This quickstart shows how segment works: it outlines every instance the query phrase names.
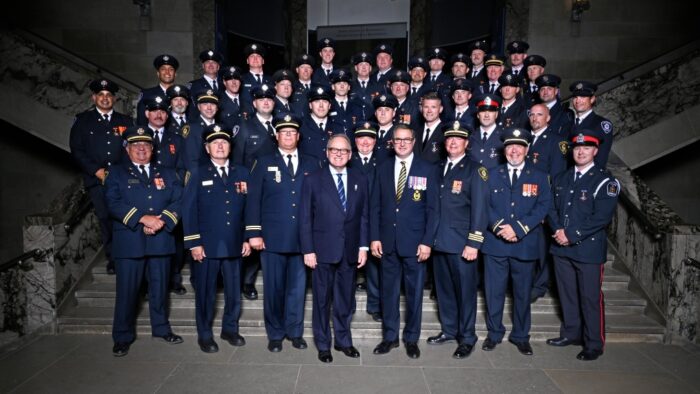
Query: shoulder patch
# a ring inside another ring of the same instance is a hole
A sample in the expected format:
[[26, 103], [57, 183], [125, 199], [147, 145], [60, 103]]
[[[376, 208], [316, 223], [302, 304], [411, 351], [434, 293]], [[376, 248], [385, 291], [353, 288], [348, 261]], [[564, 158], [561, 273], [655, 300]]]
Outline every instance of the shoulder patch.
[[568, 148], [569, 146], [567, 142], [565, 141], [560, 141], [559, 144], [559, 148], [562, 154], [562, 155], [566, 155], [568, 152]]
[[602, 121], [600, 125], [601, 125], [602, 130], [607, 134], [611, 133], [613, 129], [613, 126], [611, 122], [606, 120], [604, 121]]
[[482, 179], [483, 181], [487, 181], [488, 179], [488, 170], [484, 167], [480, 167], [478, 170], [479, 175]]
[[186, 125], [182, 127], [181, 132], [182, 136], [186, 138], [187, 138], [190, 132], [190, 126], [188, 125]]
[[184, 185], [187, 185], [191, 177], [191, 172], [189, 171], [187, 171], [185, 175], [184, 181]]
[[619, 194], [621, 188], [619, 182], [615, 179], [614, 179], [607, 183], [606, 189], [607, 195], [611, 197], [617, 197]]

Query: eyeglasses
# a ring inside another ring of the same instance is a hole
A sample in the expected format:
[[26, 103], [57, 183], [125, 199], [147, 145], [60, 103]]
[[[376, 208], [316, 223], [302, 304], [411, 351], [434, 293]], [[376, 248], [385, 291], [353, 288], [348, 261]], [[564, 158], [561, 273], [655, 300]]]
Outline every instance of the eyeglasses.
[[345, 155], [350, 154], [351, 150], [350, 149], [336, 148], [335, 148], [332, 147], [327, 149], [329, 153], [334, 154], [340, 154]]
[[414, 140], [414, 138], [393, 138], [393, 142], [398, 145], [399, 144], [405, 143], [408, 144], [412, 143]]

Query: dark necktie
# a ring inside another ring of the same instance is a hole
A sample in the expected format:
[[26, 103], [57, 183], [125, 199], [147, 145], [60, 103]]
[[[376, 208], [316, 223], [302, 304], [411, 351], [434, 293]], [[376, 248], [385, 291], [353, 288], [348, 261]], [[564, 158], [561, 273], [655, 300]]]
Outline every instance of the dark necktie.
[[386, 132], [386, 130], [380, 130], [379, 133], [379, 138], [380, 140], [383, 139]]
[[475, 78], [477, 76], [478, 72], [477, 70], [473, 70], [472, 74], [472, 78]]
[[345, 111], [345, 102], [340, 102], [340, 106], [342, 111]]
[[442, 175], [446, 175], [453, 167], [453, 163], [452, 162], [448, 162], [448, 164], [446, 168], [445, 173]]
[[576, 117], [575, 122], [576, 126], [580, 125], [580, 118], [578, 117]]
[[293, 155], [289, 154], [287, 156], [287, 165], [289, 172], [292, 177], [294, 176], [294, 168], [292, 160], [292, 156]]
[[515, 185], [518, 179], [518, 177], [517, 173], [518, 169], [517, 168], [513, 168], [513, 170], [511, 182], [512, 185]]
[[337, 173], [337, 179], [338, 177], [337, 184], [338, 193], [344, 212], [346, 209], [347, 202], [346, 199], [344, 185], [342, 178], [342, 174], [341, 173]]
[[162, 131], [160, 130], [155, 130], [156, 144], [160, 144], [162, 141]]
[[177, 121], [179, 126], [183, 126], [185, 122], [184, 117], [185, 116], [177, 116]]
[[309, 84], [304, 84], [304, 89], [308, 91], [309, 89]]
[[501, 115], [504, 115], [507, 109], [505, 108], [507, 107], [501, 107]]
[[325, 69], [326, 75], [329, 76], [330, 76], [331, 70], [329, 69]]
[[434, 83], [435, 83], [436, 79], [436, 75], [433, 74], [431, 77], [431, 82]]
[[220, 169], [220, 173], [222, 180], [225, 183], [223, 184], [227, 184], [227, 174], [226, 167], [224, 166], [220, 166], [219, 169]]
[[256, 80], [258, 84], [261, 84], [262, 82], [261, 78], [261, 74], [255, 74]]
[[488, 136], [486, 132], [483, 132], [482, 138], [482, 142], [484, 145], [487, 141]]
[[362, 89], [365, 89], [366, 87], [366, 81], [361, 81], [361, 85]]
[[273, 129], [270, 121], [266, 121], [265, 123], [266, 127], [267, 130], [270, 135], [274, 137], [274, 131]]
[[519, 70], [515, 69], [513, 69], [513, 75], [517, 75], [516, 76], [519, 74]]
[[324, 131], [324, 123], [322, 122], [320, 122], [318, 126], [320, 130]]
[[102, 116], [105, 121], [108, 122], [110, 121], [109, 115], [107, 114], [103, 114]]
[[417, 91], [417, 88], [416, 87], [412, 87], [412, 95], [415, 95]]
[[237, 97], [236, 97], [234, 98], [233, 99], [233, 103], [237, 106], [239, 106], [239, 101]]
[[213, 79], [212, 84], [214, 90], [218, 90], [218, 85], [216, 80], [214, 80]]
[[367, 165], [368, 163], [368, 157], [364, 157], [363, 160], [363, 165]]
[[140, 165], [139, 166], [140, 174], [141, 174], [143, 181], [144, 179], [147, 183], [149, 177], [145, 167], [146, 166], [142, 164]]
[[425, 130], [423, 142], [423, 147], [424, 149], [430, 137], [430, 128], [426, 128]]
[[289, 104], [288, 103], [284, 103], [284, 107], [287, 112], [291, 111], [290, 110]]
[[458, 111], [457, 110], [455, 119], [457, 120], [461, 118], [462, 113]]
[[580, 171], [576, 171], [575, 174], [575, 182], [576, 182], [581, 178], [582, 174]]
[[492, 83], [491, 82], [490, 87], [489, 93], [494, 93], [495, 91], [495, 85], [496, 84]]

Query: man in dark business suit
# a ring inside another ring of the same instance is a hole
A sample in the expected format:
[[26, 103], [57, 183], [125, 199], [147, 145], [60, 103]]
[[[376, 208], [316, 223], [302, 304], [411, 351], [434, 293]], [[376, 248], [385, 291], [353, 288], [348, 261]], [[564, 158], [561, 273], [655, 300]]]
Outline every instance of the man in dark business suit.
[[416, 134], [417, 140], [413, 150], [415, 154], [425, 160], [433, 164], [438, 163], [444, 159], [445, 155], [444, 139], [440, 117], [443, 109], [441, 100], [439, 96], [436, 92], [430, 92], [422, 98], [421, 110], [422, 116], [422, 121], [416, 122]]
[[402, 281], [404, 286], [406, 298], [405, 326], [403, 332], [403, 339], [408, 357], [420, 358], [420, 351], [417, 344], [420, 334], [423, 291], [426, 270], [424, 262], [429, 258], [437, 229], [438, 185], [439, 176], [434, 165], [430, 164], [413, 153], [415, 138], [414, 132], [409, 126], [400, 124], [395, 127], [393, 136], [395, 159], [386, 161], [379, 167], [372, 189], [370, 214], [371, 246], [372, 254], [381, 260], [381, 291], [383, 303], [383, 340], [374, 350], [374, 354], [383, 354], [400, 345], [398, 340], [400, 323], [399, 304], [399, 295]]
[[300, 207], [300, 241], [305, 265], [312, 269], [313, 308], [312, 327], [320, 361], [329, 364], [333, 360], [330, 350], [331, 338], [329, 317], [332, 301], [335, 348], [351, 358], [359, 358], [359, 353], [352, 343], [350, 325], [354, 311], [355, 277], [356, 267], [362, 267], [366, 263], [369, 240], [369, 200], [367, 180], [358, 169], [347, 167], [352, 153], [350, 140], [345, 134], [336, 134], [329, 139], [327, 150], [328, 165], [305, 178], [302, 188], [302, 197]]

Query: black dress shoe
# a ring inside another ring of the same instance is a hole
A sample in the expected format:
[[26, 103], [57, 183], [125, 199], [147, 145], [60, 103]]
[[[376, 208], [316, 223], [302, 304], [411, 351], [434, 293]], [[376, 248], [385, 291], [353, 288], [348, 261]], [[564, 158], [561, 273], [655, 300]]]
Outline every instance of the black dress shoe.
[[254, 285], [250, 284], [245, 284], [243, 287], [243, 295], [246, 299], [251, 300], [256, 300], [258, 297], [258, 293]]
[[330, 351], [319, 351], [318, 354], [318, 358], [321, 362], [326, 363], [330, 363], [334, 360]]
[[282, 341], [280, 340], [270, 340], [267, 347], [270, 352], [281, 352], [282, 348]]
[[467, 357], [472, 353], [474, 347], [475, 346], [464, 343], [459, 345], [453, 354], [453, 358], [459, 359], [463, 359]]
[[520, 353], [524, 355], [533, 355], [533, 350], [529, 342], [519, 342], [509, 341], [514, 344]]
[[558, 337], [556, 338], [551, 338], [546, 340], [546, 344], [551, 346], [562, 347], [573, 345], [579, 346], [583, 343], [579, 340], [571, 339], [564, 337]]
[[359, 351], [353, 346], [347, 347], [340, 347], [336, 345], [334, 348], [336, 351], [340, 351], [344, 353], [347, 357], [353, 358], [357, 358], [361, 356], [360, 355]]
[[293, 347], [297, 349], [306, 349], [308, 346], [306, 341], [301, 337], [297, 337], [293, 338], [290, 338]]
[[367, 288], [366, 283], [362, 282], [363, 283], [357, 283], [356, 286], [356, 290], [361, 291], [365, 291]]
[[220, 337], [222, 338], [220, 339], [227, 341], [230, 345], [238, 347], [243, 346], [246, 344], [245, 339], [238, 333], [228, 333], [222, 332]]
[[579, 353], [576, 357], [578, 359], [584, 361], [591, 361], [595, 360], [604, 353], [600, 350], [589, 350], [585, 349]]
[[454, 342], [456, 338], [449, 337], [444, 334], [444, 333], [440, 332], [438, 335], [430, 337], [427, 339], [427, 343], [431, 345], [440, 345], [445, 343]]
[[487, 337], [484, 341], [482, 345], [482, 350], [489, 351], [491, 351], [495, 349], [498, 344], [497, 342], [493, 341], [489, 338]]
[[398, 340], [394, 341], [383, 341], [379, 344], [377, 345], [373, 351], [374, 354], [384, 354], [389, 353], [392, 348], [396, 348], [400, 345], [399, 344]]
[[173, 285], [171, 292], [177, 295], [185, 295], [187, 292], [186, 288], [184, 286], [180, 285]]
[[122, 357], [127, 355], [130, 347], [130, 344], [125, 342], [119, 342], [114, 344], [113, 349], [113, 355], [116, 357]]
[[381, 322], [382, 320], [382, 316], [380, 312], [368, 312], [368, 314], [370, 314], [372, 318], [375, 322]]
[[407, 355], [411, 358], [416, 359], [420, 357], [420, 351], [416, 342], [405, 342], [405, 347]]
[[182, 337], [171, 332], [169, 332], [169, 333], [163, 336], [154, 336], [154, 338], [157, 338], [162, 340], [169, 344], [178, 344], [183, 342], [183, 338]]
[[198, 344], [201, 350], [206, 353], [215, 353], [219, 351], [218, 345], [216, 343], [212, 338], [204, 340], [198, 339]]

